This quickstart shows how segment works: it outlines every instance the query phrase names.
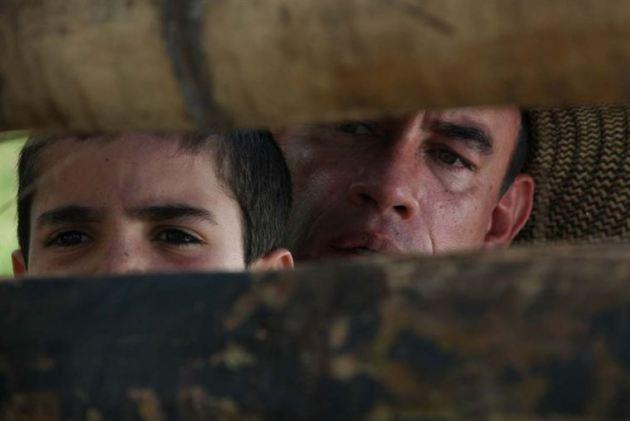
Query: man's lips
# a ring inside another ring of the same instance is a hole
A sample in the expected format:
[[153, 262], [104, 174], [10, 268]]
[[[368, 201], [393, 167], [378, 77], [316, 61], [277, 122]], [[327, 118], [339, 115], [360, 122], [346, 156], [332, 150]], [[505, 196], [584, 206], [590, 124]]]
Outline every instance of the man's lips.
[[373, 254], [377, 253], [388, 254], [400, 253], [400, 248], [385, 235], [371, 232], [360, 232], [356, 233], [346, 234], [337, 237], [328, 244], [328, 254], [343, 256], [359, 256]]

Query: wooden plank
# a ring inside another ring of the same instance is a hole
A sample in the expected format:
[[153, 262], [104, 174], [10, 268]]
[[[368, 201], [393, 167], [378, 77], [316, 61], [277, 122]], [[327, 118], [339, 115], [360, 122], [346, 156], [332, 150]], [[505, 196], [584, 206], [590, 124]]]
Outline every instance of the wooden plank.
[[628, 418], [630, 414], [630, 287], [630, 246], [592, 248], [517, 249], [489, 254], [361, 262], [313, 267], [277, 274], [178, 275], [91, 279], [36, 280], [0, 283], [0, 419], [211, 419], [339, 419], [504, 418], [529, 419], [540, 417]]
[[269, 125], [384, 115], [428, 107], [445, 107], [482, 104], [562, 105], [572, 103], [630, 101], [630, 43], [630, 3], [625, 1], [575, 0], [484, 1], [454, 0], [270, 0], [262, 2], [235, 0], [118, 0], [87, 2], [79, 0], [4, 0], [0, 5], [0, 127], [5, 129], [42, 128], [123, 130], [128, 129], [158, 129], [179, 130], [202, 127]]

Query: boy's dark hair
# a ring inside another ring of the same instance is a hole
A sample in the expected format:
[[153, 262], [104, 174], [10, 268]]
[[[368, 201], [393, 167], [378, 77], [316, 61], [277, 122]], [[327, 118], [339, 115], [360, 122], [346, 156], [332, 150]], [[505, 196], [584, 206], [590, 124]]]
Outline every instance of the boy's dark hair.
[[[217, 178], [226, 187], [226, 191], [239, 205], [241, 212], [245, 263], [248, 265], [268, 252], [283, 246], [284, 236], [292, 200], [290, 174], [281, 152], [270, 133], [265, 131], [236, 131], [225, 134], [204, 135], [200, 134], [178, 136], [181, 150], [197, 154], [208, 150], [215, 164]], [[34, 196], [37, 190], [37, 179], [42, 176], [40, 165], [42, 152], [54, 143], [64, 139], [70, 139], [80, 142], [118, 138], [120, 136], [97, 134], [69, 134], [48, 136], [32, 136], [21, 150], [18, 164], [17, 227], [18, 241], [26, 262], [28, 265], [31, 209]], [[158, 137], [173, 137], [155, 134]]]
[[523, 169], [527, 160], [530, 140], [530, 116], [528, 112], [522, 109], [521, 114], [521, 126], [516, 141], [516, 145], [511, 157], [507, 172], [502, 183], [501, 192], [501, 196], [505, 194], [514, 181], [516, 177]]

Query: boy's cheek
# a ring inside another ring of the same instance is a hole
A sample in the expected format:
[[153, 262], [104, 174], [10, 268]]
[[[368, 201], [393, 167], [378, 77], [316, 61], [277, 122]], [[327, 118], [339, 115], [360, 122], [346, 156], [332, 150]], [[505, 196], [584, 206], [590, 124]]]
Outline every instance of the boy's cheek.
[[[207, 246], [200, 248], [191, 247], [189, 248], [184, 247], [179, 250], [160, 250], [154, 254], [150, 266], [156, 271], [221, 271], [225, 270], [234, 271], [241, 271], [245, 269], [245, 264], [243, 252], [235, 247], [222, 247], [218, 246], [212, 247]], [[236, 242], [232, 241], [225, 244], [233, 244]]]

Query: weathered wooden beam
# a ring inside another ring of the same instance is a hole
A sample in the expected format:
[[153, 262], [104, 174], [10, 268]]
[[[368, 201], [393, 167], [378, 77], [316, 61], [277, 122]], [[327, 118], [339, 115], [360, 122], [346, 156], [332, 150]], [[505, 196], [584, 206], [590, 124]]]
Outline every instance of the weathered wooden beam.
[[0, 418], [5, 419], [178, 419], [351, 419], [496, 418], [529, 419], [548, 416], [600, 418], [630, 416], [630, 246], [575, 249], [516, 249], [495, 254], [375, 261], [313, 267], [285, 273], [248, 276], [241, 274], [151, 276], [81, 280], [68, 279], [17, 281], [0, 283]]
[[630, 3], [624, 1], [576, 0], [530, 0], [521, 2], [508, 0], [307, 0], [301, 1], [115, 0], [86, 2], [79, 0], [3, 0], [0, 4], [0, 127], [4, 129], [42, 128], [103, 129], [184, 129], [230, 125], [275, 125], [388, 114], [421, 108], [506, 103], [561, 105], [571, 103], [630, 101]]

